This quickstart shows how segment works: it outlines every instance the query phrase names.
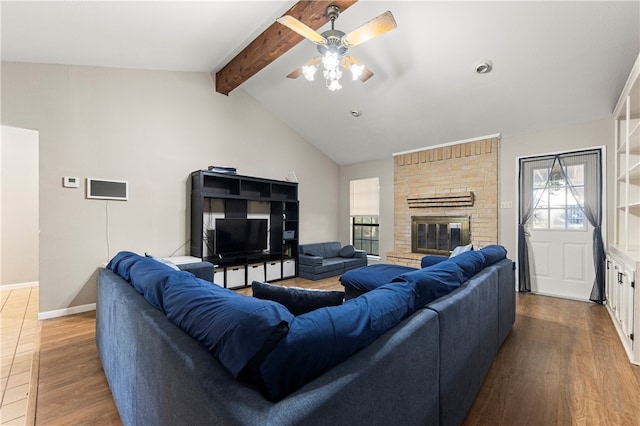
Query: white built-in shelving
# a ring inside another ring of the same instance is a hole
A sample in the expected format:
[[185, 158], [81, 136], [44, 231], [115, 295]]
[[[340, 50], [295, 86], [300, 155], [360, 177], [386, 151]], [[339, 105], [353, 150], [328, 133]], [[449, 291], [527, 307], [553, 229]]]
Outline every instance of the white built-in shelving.
[[633, 363], [640, 364], [640, 337], [635, 336], [640, 330], [640, 291], [636, 291], [635, 284], [640, 266], [640, 56], [639, 54], [614, 111], [615, 127], [615, 209], [613, 238], [608, 244], [606, 285], [607, 307], [626, 352]]

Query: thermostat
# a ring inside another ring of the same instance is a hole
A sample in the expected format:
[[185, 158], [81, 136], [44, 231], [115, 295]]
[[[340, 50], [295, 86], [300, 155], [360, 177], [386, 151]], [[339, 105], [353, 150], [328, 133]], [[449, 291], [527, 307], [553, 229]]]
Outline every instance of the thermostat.
[[79, 186], [79, 182], [80, 182], [78, 177], [63, 177], [63, 186], [69, 188], [78, 188]]

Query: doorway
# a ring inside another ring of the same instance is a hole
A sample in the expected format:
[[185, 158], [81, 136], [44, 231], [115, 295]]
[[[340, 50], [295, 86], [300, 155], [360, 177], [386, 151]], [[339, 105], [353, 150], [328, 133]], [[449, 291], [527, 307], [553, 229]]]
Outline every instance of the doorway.
[[24, 287], [37, 285], [39, 280], [39, 141], [39, 132], [31, 130], [5, 126], [1, 126], [0, 165], [1, 182], [0, 191], [0, 227], [2, 237], [0, 243], [0, 284], [3, 289]]
[[519, 159], [519, 233], [518, 237], [519, 277], [519, 289], [545, 295], [602, 303], [604, 299], [604, 249], [602, 241], [603, 194], [602, 149], [589, 150], [523, 158]]

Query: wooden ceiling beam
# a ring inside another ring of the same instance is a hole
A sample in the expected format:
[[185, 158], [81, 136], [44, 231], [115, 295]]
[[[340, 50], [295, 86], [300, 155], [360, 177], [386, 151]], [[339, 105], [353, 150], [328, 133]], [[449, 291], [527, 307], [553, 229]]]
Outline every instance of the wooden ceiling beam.
[[[210, 73], [215, 77], [216, 92], [226, 95], [303, 40], [304, 38], [286, 27], [274, 21], [271, 25], [219, 71]], [[358, 1], [356, 0], [337, 0], [333, 1], [299, 1], [284, 14], [293, 16], [313, 29], [317, 30], [329, 21], [326, 15], [326, 8], [330, 5], [337, 5], [342, 12]]]

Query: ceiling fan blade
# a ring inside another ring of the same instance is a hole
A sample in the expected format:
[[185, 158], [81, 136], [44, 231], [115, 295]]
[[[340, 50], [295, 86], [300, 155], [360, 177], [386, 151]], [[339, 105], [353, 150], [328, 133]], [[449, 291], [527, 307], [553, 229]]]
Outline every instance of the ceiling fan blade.
[[[342, 59], [342, 64], [341, 62], [342, 67], [349, 71], [352, 64], [357, 65], [362, 65], [353, 57], [348, 55], [344, 55]], [[360, 81], [365, 82], [374, 75], [372, 71], [365, 67], [364, 66], [364, 70], [358, 78]]]
[[302, 67], [298, 67], [287, 75], [286, 77], [288, 78], [295, 79], [302, 75]]
[[349, 47], [353, 47], [391, 30], [395, 29], [397, 26], [394, 18], [391, 12], [388, 11], [377, 17], [342, 37], [341, 42], [343, 46]]
[[285, 26], [314, 43], [321, 45], [325, 45], [328, 43], [326, 38], [302, 22], [295, 18], [289, 15], [285, 15], [276, 20], [277, 22]]
[[321, 58], [319, 57], [315, 57], [310, 60], [306, 62], [303, 66], [297, 68], [290, 73], [285, 77], [289, 78], [294, 79], [299, 77], [302, 73], [302, 67], [305, 66], [316, 65], [321, 62]]

